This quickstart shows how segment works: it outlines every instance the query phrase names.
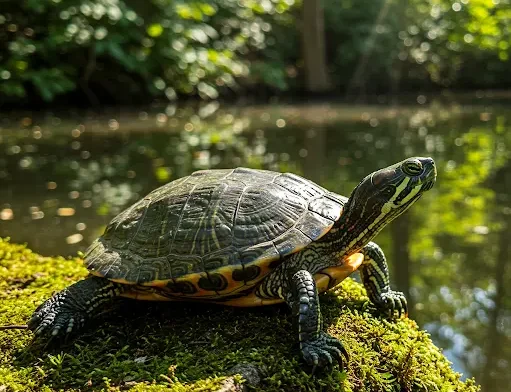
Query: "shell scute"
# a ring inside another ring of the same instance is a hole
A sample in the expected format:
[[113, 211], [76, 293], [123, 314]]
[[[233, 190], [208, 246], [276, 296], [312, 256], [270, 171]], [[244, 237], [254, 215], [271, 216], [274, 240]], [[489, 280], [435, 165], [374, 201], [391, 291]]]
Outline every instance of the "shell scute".
[[246, 168], [236, 168], [227, 178], [232, 180], [241, 182], [247, 186], [252, 185], [264, 186], [272, 182], [279, 173], [269, 171], [252, 169]]
[[181, 254], [197, 254], [202, 256], [225, 248], [231, 245], [233, 240], [232, 228], [234, 215], [237, 207], [239, 198], [243, 192], [243, 186], [239, 184], [228, 181], [220, 184], [213, 183], [202, 186], [197, 186], [184, 207], [182, 217], [176, 230], [171, 251]]
[[203, 271], [202, 259], [198, 256], [190, 255], [183, 255], [174, 254], [166, 256], [170, 267], [170, 276], [167, 277], [167, 279], [173, 278], [174, 279], [184, 276], [201, 272]]
[[103, 236], [94, 242], [86, 253], [85, 262], [92, 273], [120, 282], [167, 290], [162, 295], [194, 296], [215, 298], [230, 293], [243, 293], [284, 261], [283, 257], [300, 250], [326, 233], [340, 216], [344, 202], [342, 198], [299, 176], [251, 169], [240, 168], [232, 170], [208, 170], [198, 172], [160, 187], [113, 219]]
[[283, 234], [293, 226], [299, 218], [307, 209], [307, 204], [305, 200], [296, 195], [291, 194], [274, 184], [269, 184], [264, 190], [255, 186], [247, 188], [241, 199], [234, 224], [234, 233], [235, 245], [241, 247], [251, 246], [258, 243], [262, 239], [273, 239]]
[[339, 202], [326, 197], [321, 197], [323, 198], [319, 198], [312, 200], [309, 204], [309, 210], [314, 212], [330, 220], [334, 221], [338, 220], [342, 212], [343, 205]]
[[317, 198], [325, 194], [326, 190], [323, 188], [301, 177], [294, 174], [289, 173], [285, 173], [277, 177], [274, 182], [284, 188], [290, 192], [299, 196], [307, 201], [312, 199]]
[[151, 200], [146, 197], [124, 211], [111, 221], [105, 230], [103, 237], [106, 241], [111, 241], [111, 246], [118, 248], [127, 248], [135, 238], [141, 225], [139, 224], [142, 222], [146, 212], [147, 206], [150, 204]]
[[347, 197], [331, 192], [326, 192], [325, 197], [332, 200], [337, 203], [341, 204], [343, 206], [347, 203], [348, 199]]
[[[111, 247], [115, 249], [124, 249], [127, 244], [128, 251], [141, 257], [150, 259], [168, 255], [171, 251], [172, 242], [177, 232], [174, 228], [172, 222], [178, 222], [184, 213], [183, 209], [195, 186], [187, 182], [177, 180], [152, 192], [140, 202], [135, 205], [130, 214], [122, 216], [119, 229], [114, 232], [112, 236], [104, 236], [106, 240], [112, 240]], [[138, 226], [132, 230], [136, 233], [129, 239], [123, 238], [122, 233], [126, 231], [125, 227], [131, 227], [136, 221]], [[177, 187], [169, 186], [176, 182], [178, 183]], [[117, 243], [121, 238], [125, 243]]]
[[207, 255], [202, 258], [203, 267], [206, 272], [215, 271], [223, 267], [235, 265], [239, 264], [239, 254], [235, 247], [230, 247], [219, 252], [212, 253]]
[[246, 265], [252, 263], [256, 261], [264, 262], [266, 261], [270, 262], [280, 258], [280, 254], [272, 241], [269, 241], [264, 243], [254, 245], [242, 251], [240, 256], [241, 260], [241, 264]]
[[137, 276], [130, 276], [129, 271], [124, 279], [129, 281], [141, 283], [141, 284], [149, 282], [161, 280], [171, 275], [171, 267], [166, 257], [157, 258], [146, 260], [140, 265], [139, 270]]
[[285, 256], [298, 251], [306, 247], [312, 240], [302, 232], [294, 228], [285, 233], [274, 241], [275, 246], [281, 257]]
[[313, 241], [319, 239], [330, 230], [334, 223], [334, 220], [329, 219], [322, 216], [316, 213], [311, 211], [307, 211], [301, 219], [296, 223], [295, 228], [299, 230]]
[[245, 285], [253, 284], [260, 280], [278, 266], [282, 260], [281, 255], [272, 240], [264, 243], [258, 244], [246, 249], [240, 254], [241, 266], [232, 269], [231, 274], [232, 280], [237, 281], [243, 277]]
[[84, 259], [85, 266], [87, 267], [92, 274], [100, 276], [107, 276], [110, 270], [119, 275], [115, 275], [115, 277], [123, 277], [128, 274], [132, 263], [130, 262], [124, 264], [120, 263], [120, 258], [118, 252], [111, 250], [109, 246], [105, 246], [105, 241], [101, 236], [91, 244], [86, 252]]
[[189, 177], [192, 182], [196, 183], [200, 183], [202, 177], [207, 177], [209, 181], [215, 181], [220, 180], [225, 178], [231, 174], [236, 170], [234, 169], [215, 169], [211, 170], [201, 170], [193, 172]]

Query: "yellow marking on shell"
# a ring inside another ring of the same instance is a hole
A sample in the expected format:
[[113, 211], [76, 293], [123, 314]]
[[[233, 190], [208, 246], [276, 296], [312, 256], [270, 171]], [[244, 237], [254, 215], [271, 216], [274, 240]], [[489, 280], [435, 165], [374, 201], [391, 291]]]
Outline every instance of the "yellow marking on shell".
[[[277, 298], [263, 299], [256, 295], [257, 283], [253, 288], [252, 292], [242, 297], [224, 301], [214, 301], [218, 297], [214, 292], [202, 290], [202, 294], [198, 293], [187, 295], [179, 293], [175, 293], [173, 298], [161, 295], [156, 292], [149, 291], [137, 290], [135, 285], [132, 290], [124, 291], [121, 296], [139, 300], [158, 301], [184, 301], [191, 300], [218, 304], [227, 306], [240, 307], [254, 307], [272, 305], [285, 302], [282, 298]], [[361, 253], [355, 253], [346, 259], [342, 265], [333, 267], [326, 268], [321, 272], [328, 273], [334, 280], [335, 284], [339, 283], [353, 272], [362, 264], [364, 257]], [[324, 292], [329, 288], [330, 278], [322, 273], [318, 273], [314, 276], [318, 292]], [[143, 286], [160, 287], [159, 284], [167, 283], [170, 281], [159, 281], [146, 284]], [[282, 296], [282, 289], [278, 288], [279, 296]], [[201, 274], [193, 274], [196, 279]], [[236, 293], [236, 290], [230, 293], [232, 294]], [[200, 290], [197, 285], [196, 288]]]
[[[268, 275], [275, 268], [270, 268], [271, 263], [279, 259], [280, 257], [275, 247], [272, 245], [264, 251], [263, 255], [266, 253], [265, 257], [261, 255], [255, 260], [250, 263], [244, 264], [245, 268], [254, 265], [260, 268], [260, 272], [257, 278], [253, 280], [249, 281], [249, 286], [250, 285]], [[241, 265], [238, 266], [233, 268], [241, 268]]]
[[[200, 287], [198, 283], [199, 279], [207, 277], [207, 273], [202, 273], [189, 274], [184, 277], [173, 280], [157, 280], [140, 284], [141, 286], [148, 287], [154, 287], [160, 289], [183, 299], [189, 298], [204, 297], [218, 298], [234, 294], [241, 289], [246, 288], [245, 281], [236, 281], [232, 279], [232, 273], [234, 269], [242, 268], [240, 264], [235, 266], [226, 266], [212, 271], [212, 273], [221, 275], [226, 279], [227, 287], [222, 290], [205, 290]], [[173, 285], [178, 284], [181, 282], [187, 282], [193, 284], [197, 292], [189, 294], [183, 293], [175, 293], [166, 285]], [[255, 285], [265, 277], [261, 273], [256, 279], [250, 281], [249, 285]]]
[[[190, 274], [185, 277], [181, 278], [166, 280], [158, 280], [142, 283], [140, 283], [140, 286], [147, 287], [154, 287], [166, 291], [180, 297], [186, 298], [187, 297], [193, 297], [208, 296], [215, 295], [215, 291], [201, 289], [198, 284], [199, 278], [208, 277], [206, 273], [200, 272], [202, 273], [196, 273]], [[172, 285], [181, 283], [186, 282], [191, 283], [195, 288], [197, 292], [189, 294], [183, 293], [175, 293], [166, 286], [170, 284]]]
[[211, 235], [212, 233], [213, 240], [215, 244], [217, 249], [220, 249], [220, 244], [218, 240], [215, 228], [215, 220], [217, 212], [217, 209], [215, 209], [212, 215], [210, 224], [212, 228]]
[[101, 277], [105, 277], [101, 274], [96, 270], [90, 270], [89, 268], [89, 273], [96, 276]]
[[175, 281], [171, 280], [155, 280], [150, 282], [140, 283], [141, 286], [152, 287], [161, 288], [166, 286], [167, 284], [172, 283]]
[[135, 285], [133, 290], [126, 291], [121, 294], [121, 296], [138, 300], [157, 301], [163, 301], [184, 302], [188, 301], [199, 302], [205, 302], [227, 306], [240, 307], [254, 307], [271, 305], [284, 302], [284, 300], [280, 298], [270, 299], [262, 299], [255, 294], [255, 290], [245, 296], [225, 301], [217, 301], [213, 298], [211, 298], [183, 296], [177, 293], [175, 297], [169, 297], [161, 295], [156, 292], [137, 290]]
[[151, 292], [139, 291], [135, 289], [136, 290], [131, 290], [123, 292], [120, 296], [124, 297], [138, 300], [155, 301], [179, 301], [179, 299], [175, 299], [164, 296], [161, 295], [155, 292]]
[[[218, 269], [213, 272], [218, 273], [226, 278], [228, 286], [223, 290], [216, 292], [218, 293], [217, 297], [220, 297], [234, 294], [241, 289], [246, 288], [245, 281], [237, 281], [232, 278], [232, 274], [235, 269], [240, 269], [243, 267], [240, 265], [235, 265], [233, 266], [226, 266]], [[260, 275], [249, 284], [257, 284], [252, 282], [260, 281], [264, 276]]]
[[228, 266], [217, 269], [215, 272], [223, 276], [227, 279], [228, 284], [227, 288], [218, 292], [218, 296], [225, 296], [234, 294], [240, 290], [245, 289], [250, 286], [257, 286], [259, 282], [269, 274], [273, 269], [269, 267], [271, 262], [278, 258], [272, 257], [268, 257], [256, 261], [249, 264], [245, 264], [245, 267], [249, 267], [255, 265], [259, 267], [260, 271], [259, 275], [253, 279], [246, 282], [244, 281], [235, 281], [232, 277], [233, 271], [236, 269], [242, 269], [241, 263], [240, 265]]
[[212, 232], [211, 232], [214, 243], [215, 243], [216, 249], [220, 249], [220, 244], [217, 237], [216, 231], [213, 226], [213, 228]]
[[[201, 288], [198, 283], [201, 278], [206, 278], [209, 276], [204, 272], [191, 274], [175, 279], [155, 280], [148, 282], [138, 284], [144, 287], [153, 287], [167, 292], [180, 298], [174, 300], [185, 300], [189, 298], [197, 299], [203, 297], [207, 300], [232, 295], [248, 286], [257, 286], [262, 279], [274, 269], [270, 267], [271, 262], [277, 260], [280, 256], [272, 254], [245, 265], [247, 267], [254, 265], [260, 268], [259, 276], [249, 281], [236, 281], [231, 277], [234, 270], [243, 268], [241, 264], [235, 265], [227, 265], [209, 272], [212, 274], [219, 274], [225, 278], [227, 285], [223, 290], [205, 290]], [[197, 292], [188, 294], [172, 291], [171, 287], [182, 282], [191, 283], [195, 288]], [[132, 298], [143, 296], [147, 300], [169, 300], [168, 298], [154, 294], [126, 294]], [[123, 279], [109, 279], [115, 282], [131, 285], [136, 285], [136, 282], [129, 282]], [[94, 275], [101, 276], [97, 271], [91, 271]]]
[[273, 261], [278, 260], [278, 257], [269, 257], [262, 259], [245, 265], [245, 267], [250, 267], [248, 266], [254, 265], [258, 266], [260, 268], [260, 272], [257, 279], [249, 281], [248, 280], [249, 284], [251, 284], [255, 281], [259, 280], [271, 273], [274, 269], [269, 267], [271, 266], [270, 265]]
[[[316, 284], [317, 289], [319, 293], [325, 292], [326, 291], [339, 283], [358, 269], [364, 260], [364, 255], [360, 253], [355, 253], [344, 260], [343, 264], [336, 266], [327, 268], [315, 274], [314, 277]], [[330, 278], [334, 281], [332, 283]]]
[[199, 224], [196, 230], [196, 232], [194, 238], [192, 242], [192, 246], [190, 250], [189, 254], [193, 254], [194, 250], [195, 250], [195, 246], [197, 242], [197, 237], [200, 231], [201, 226], [204, 219], [204, 214], [200, 219]]
[[166, 227], [168, 219], [167, 218], [168, 210], [164, 220], [163, 221], [162, 229], [161, 229], [159, 238], [158, 239], [158, 243], [156, 255], [157, 257], [159, 256], [160, 248], [160, 243], [161, 239], [164, 234]]

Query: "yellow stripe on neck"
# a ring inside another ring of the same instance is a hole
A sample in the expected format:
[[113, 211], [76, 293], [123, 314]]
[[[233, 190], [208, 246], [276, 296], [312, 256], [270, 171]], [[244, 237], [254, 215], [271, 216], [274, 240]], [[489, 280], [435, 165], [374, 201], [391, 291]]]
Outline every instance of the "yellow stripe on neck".
[[[386, 215], [388, 215], [393, 208], [397, 208], [394, 202], [397, 198], [407, 186], [410, 181], [410, 177], [406, 177], [401, 184], [397, 187], [395, 192], [393, 196], [382, 206], [381, 213], [369, 224], [365, 230], [364, 230], [342, 250], [345, 251], [353, 248], [355, 244], [367, 234], [367, 232], [377, 225]], [[404, 204], [409, 200], [416, 195], [420, 188], [421, 187], [417, 186], [412, 189], [409, 195], [404, 198], [402, 202]]]

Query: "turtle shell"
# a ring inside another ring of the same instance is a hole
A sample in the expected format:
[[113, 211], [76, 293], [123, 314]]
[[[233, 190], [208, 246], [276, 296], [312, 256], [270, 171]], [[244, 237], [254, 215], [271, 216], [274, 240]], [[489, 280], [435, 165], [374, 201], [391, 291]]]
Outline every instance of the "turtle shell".
[[280, 263], [285, 256], [299, 251], [328, 232], [340, 215], [347, 199], [332, 193], [312, 182], [294, 174], [238, 168], [231, 170], [203, 170], [169, 183], [157, 189], [121, 213], [110, 222], [102, 236], [95, 240], [86, 252], [85, 263], [91, 273], [122, 283], [164, 288], [178, 295], [217, 297], [235, 292], [244, 287], [253, 286]]

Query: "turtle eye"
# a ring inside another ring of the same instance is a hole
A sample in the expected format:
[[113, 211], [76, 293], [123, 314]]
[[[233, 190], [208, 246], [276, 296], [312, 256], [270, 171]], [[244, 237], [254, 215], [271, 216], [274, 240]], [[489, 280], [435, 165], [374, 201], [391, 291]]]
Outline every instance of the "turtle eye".
[[402, 169], [404, 173], [410, 176], [415, 176], [421, 174], [423, 170], [423, 167], [420, 161], [416, 159], [412, 159], [405, 161], [402, 166]]

